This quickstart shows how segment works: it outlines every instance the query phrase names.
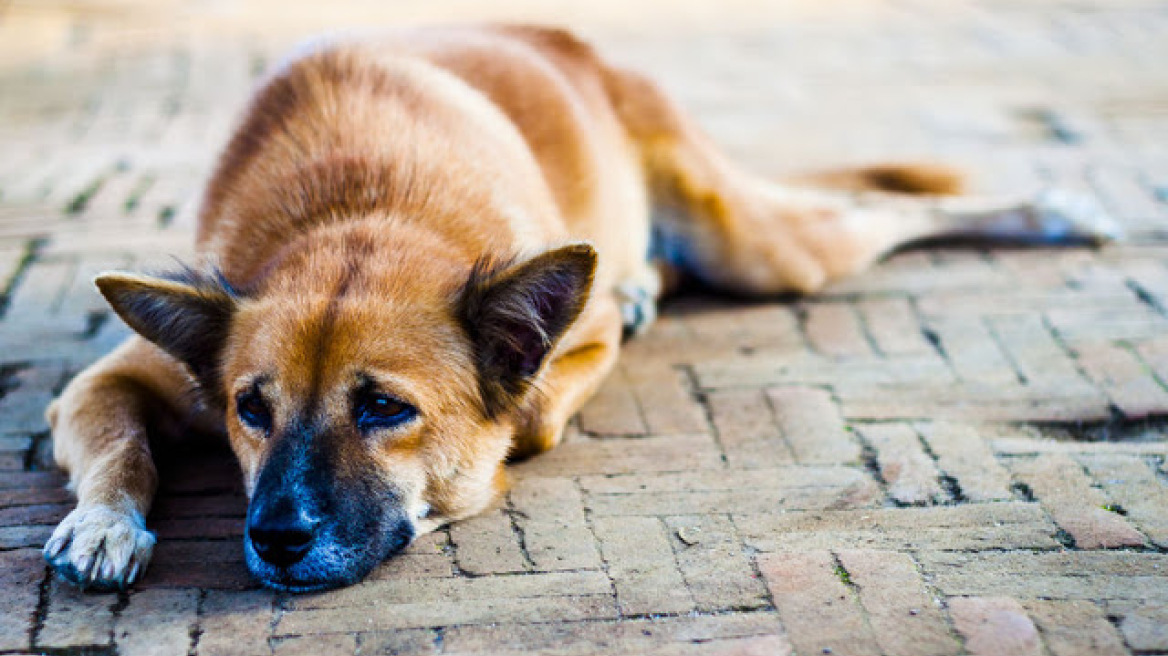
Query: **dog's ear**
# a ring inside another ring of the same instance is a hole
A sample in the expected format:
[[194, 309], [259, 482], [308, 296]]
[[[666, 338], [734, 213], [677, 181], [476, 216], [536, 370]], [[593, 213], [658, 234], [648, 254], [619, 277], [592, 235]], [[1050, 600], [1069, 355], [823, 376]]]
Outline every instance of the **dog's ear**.
[[162, 278], [128, 273], [103, 273], [96, 277], [95, 284], [115, 311], [129, 327], [188, 366], [205, 391], [218, 396], [218, 373], [220, 356], [227, 339], [230, 324], [238, 303], [237, 294], [221, 275], [186, 270], [171, 277]]
[[548, 251], [520, 263], [500, 267], [482, 263], [475, 268], [459, 299], [460, 316], [474, 344], [482, 391], [488, 414], [493, 416], [520, 398], [558, 340], [581, 312], [588, 298], [597, 259], [596, 251], [588, 244], [578, 243]]

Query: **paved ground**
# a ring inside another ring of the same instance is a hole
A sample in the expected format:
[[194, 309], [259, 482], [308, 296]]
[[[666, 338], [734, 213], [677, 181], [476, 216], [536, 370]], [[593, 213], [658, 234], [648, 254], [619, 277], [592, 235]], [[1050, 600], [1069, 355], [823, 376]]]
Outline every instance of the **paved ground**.
[[[0, 388], [0, 653], [101, 654], [456, 654], [509, 652], [667, 654], [1168, 654], [1168, 439], [1168, 285], [1168, 11], [1159, 0], [802, 1], [642, 2], [335, 2], [314, 13], [281, 2], [0, 1]], [[127, 595], [79, 594], [48, 577], [38, 549], [70, 504], [45, 456], [50, 445], [41, 409], [69, 376], [126, 335], [90, 289], [94, 271], [148, 266], [189, 252], [191, 201], [253, 79], [296, 37], [326, 27], [508, 16], [570, 23], [602, 43], [613, 57], [656, 74], [736, 156], [768, 172], [886, 157], [940, 157], [973, 169], [984, 191], [1027, 191], [1050, 183], [1094, 193], [1128, 226], [1130, 241], [1102, 250], [937, 250], [899, 255], [863, 278], [806, 301], [750, 304], [701, 297], [675, 302], [652, 332], [629, 348], [622, 367], [578, 420], [568, 445], [519, 467], [505, 508], [421, 540], [362, 585], [329, 594], [290, 597], [255, 588], [241, 563], [242, 496], [230, 461], [215, 453], [191, 455], [174, 465], [151, 521], [161, 540], [146, 581]]]

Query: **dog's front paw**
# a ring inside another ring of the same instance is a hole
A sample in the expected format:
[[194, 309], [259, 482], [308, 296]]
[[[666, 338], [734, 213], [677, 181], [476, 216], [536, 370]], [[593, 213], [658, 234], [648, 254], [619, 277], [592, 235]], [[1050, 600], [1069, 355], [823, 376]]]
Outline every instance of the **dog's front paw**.
[[623, 335], [627, 338], [638, 335], [646, 331], [656, 318], [656, 300], [653, 293], [641, 286], [631, 283], [625, 283], [617, 286], [615, 291], [619, 304], [623, 328]]
[[105, 505], [75, 508], [58, 526], [44, 548], [44, 557], [60, 577], [84, 589], [103, 591], [123, 589], [135, 582], [148, 564], [156, 540], [154, 534], [145, 528], [144, 520], [139, 513], [121, 511]]
[[1050, 241], [1074, 240], [1079, 239], [1099, 244], [1120, 240], [1124, 237], [1123, 229], [1092, 196], [1060, 189], [1050, 189], [1038, 195], [1032, 206], [1038, 230]]

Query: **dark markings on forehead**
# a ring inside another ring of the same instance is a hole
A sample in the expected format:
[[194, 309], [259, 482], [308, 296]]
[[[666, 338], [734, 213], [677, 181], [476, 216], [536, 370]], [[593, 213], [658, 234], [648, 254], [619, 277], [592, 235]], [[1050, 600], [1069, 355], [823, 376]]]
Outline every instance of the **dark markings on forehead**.
[[330, 294], [328, 303], [315, 322], [314, 339], [309, 356], [312, 360], [308, 402], [305, 407], [309, 417], [315, 415], [319, 404], [321, 392], [320, 387], [324, 379], [326, 356], [335, 335], [340, 314], [340, 309], [346, 296], [355, 286], [359, 286], [363, 262], [372, 257], [374, 250], [373, 243], [366, 235], [353, 235], [345, 238], [342, 244], [343, 269], [337, 282]]

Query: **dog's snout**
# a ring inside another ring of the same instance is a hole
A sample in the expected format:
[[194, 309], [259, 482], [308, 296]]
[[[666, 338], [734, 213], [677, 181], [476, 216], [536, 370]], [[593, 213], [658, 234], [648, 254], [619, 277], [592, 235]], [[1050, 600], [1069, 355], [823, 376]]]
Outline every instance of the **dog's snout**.
[[268, 563], [281, 567], [288, 567], [302, 560], [311, 548], [315, 535], [316, 522], [301, 513], [287, 513], [279, 515], [259, 516], [249, 522], [247, 530], [248, 536], [257, 555]]

